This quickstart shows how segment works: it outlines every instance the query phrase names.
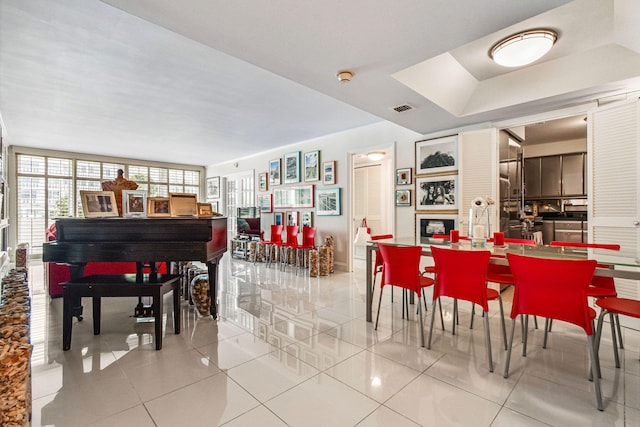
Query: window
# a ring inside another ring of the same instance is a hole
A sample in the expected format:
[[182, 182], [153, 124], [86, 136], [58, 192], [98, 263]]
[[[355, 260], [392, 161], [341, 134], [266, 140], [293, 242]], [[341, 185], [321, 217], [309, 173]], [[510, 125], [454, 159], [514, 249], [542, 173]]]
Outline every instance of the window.
[[16, 152], [17, 198], [17, 218], [16, 222], [18, 243], [29, 243], [30, 255], [36, 258], [41, 257], [45, 231], [59, 217], [82, 217], [83, 211], [79, 194], [81, 190], [101, 190], [103, 181], [116, 179], [118, 169], [124, 170], [126, 177], [138, 183], [139, 189], [148, 191], [149, 197], [168, 197], [169, 192], [200, 194], [200, 182], [201, 170], [171, 168], [154, 165], [129, 164], [77, 158], [56, 156], [21, 154], [17, 148]]

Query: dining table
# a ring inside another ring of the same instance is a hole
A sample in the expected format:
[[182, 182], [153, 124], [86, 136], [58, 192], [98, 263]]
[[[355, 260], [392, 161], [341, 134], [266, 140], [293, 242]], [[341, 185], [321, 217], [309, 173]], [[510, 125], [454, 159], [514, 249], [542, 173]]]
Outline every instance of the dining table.
[[[454, 244], [445, 238], [429, 238], [421, 237], [421, 242], [418, 246], [422, 246], [422, 256], [431, 257], [431, 246], [435, 246], [457, 250], [489, 250], [491, 254], [490, 263], [500, 265], [508, 265], [506, 254], [511, 253], [535, 257], [567, 260], [568, 259], [595, 259], [599, 263], [594, 275], [635, 280], [640, 280], [640, 259], [636, 256], [631, 256], [627, 253], [601, 249], [597, 250], [580, 247], [558, 247], [546, 245], [535, 245], [508, 243], [502, 246], [496, 246], [489, 242], [482, 245], [472, 245], [471, 241], [462, 239]], [[373, 287], [373, 264], [374, 254], [378, 249], [378, 243], [399, 246], [417, 246], [414, 238], [390, 238], [366, 242], [366, 320], [372, 323]]]

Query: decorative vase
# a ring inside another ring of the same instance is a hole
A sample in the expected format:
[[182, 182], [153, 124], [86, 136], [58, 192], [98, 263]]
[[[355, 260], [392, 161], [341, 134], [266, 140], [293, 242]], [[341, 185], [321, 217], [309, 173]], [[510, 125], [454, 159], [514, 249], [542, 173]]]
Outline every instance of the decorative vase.
[[196, 310], [196, 313], [201, 317], [206, 317], [210, 315], [211, 302], [209, 288], [209, 279], [208, 274], [201, 274], [196, 276], [191, 280], [189, 288], [190, 294]]

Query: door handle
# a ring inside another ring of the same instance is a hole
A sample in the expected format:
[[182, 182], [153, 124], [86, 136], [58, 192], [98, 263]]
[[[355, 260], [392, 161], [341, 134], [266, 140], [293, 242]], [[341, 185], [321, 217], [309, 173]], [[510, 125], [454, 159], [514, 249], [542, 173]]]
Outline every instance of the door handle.
[[635, 221], [634, 220], [633, 225], [637, 226], [640, 225], [640, 221]]

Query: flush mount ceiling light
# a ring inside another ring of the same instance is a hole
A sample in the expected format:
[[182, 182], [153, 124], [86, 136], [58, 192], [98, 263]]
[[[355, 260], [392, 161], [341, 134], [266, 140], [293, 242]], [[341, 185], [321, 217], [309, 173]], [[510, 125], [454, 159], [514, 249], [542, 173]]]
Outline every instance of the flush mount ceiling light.
[[547, 53], [553, 46], [557, 39], [557, 33], [553, 31], [544, 29], [530, 30], [513, 35], [502, 40], [492, 47], [490, 51], [490, 57], [498, 64], [507, 67], [520, 67], [531, 63], [539, 59]]
[[347, 83], [351, 81], [351, 80], [355, 74], [353, 71], [349, 70], [340, 70], [342, 71], [338, 71], [336, 75], [339, 81], [343, 83]]
[[374, 152], [369, 152], [367, 155], [368, 158], [373, 161], [378, 161], [382, 159], [385, 156], [385, 152], [376, 151]]

